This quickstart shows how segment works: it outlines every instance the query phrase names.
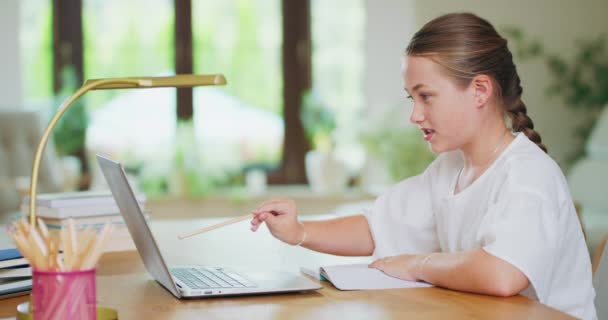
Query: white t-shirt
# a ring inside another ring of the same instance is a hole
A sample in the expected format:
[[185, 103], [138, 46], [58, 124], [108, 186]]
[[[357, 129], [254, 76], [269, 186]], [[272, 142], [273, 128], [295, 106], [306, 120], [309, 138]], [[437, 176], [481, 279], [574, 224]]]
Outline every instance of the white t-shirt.
[[487, 170], [469, 186], [454, 196], [454, 190], [457, 177], [464, 163], [460, 151], [443, 153], [420, 175], [404, 180], [390, 189], [376, 200], [372, 209], [365, 214], [375, 243], [374, 257], [378, 258], [408, 253], [452, 252], [481, 249], [512, 264], [527, 276], [531, 285], [520, 293], [544, 304], [583, 319], [596, 319], [590, 260], [580, 224], [564, 177], [558, 165], [544, 152], [520, 132], [512, 142]]

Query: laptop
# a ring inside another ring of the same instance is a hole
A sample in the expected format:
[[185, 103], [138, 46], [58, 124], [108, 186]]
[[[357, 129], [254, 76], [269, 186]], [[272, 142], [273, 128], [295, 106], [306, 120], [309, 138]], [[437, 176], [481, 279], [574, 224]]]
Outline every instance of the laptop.
[[269, 273], [257, 272], [249, 274], [240, 274], [226, 268], [211, 266], [167, 266], [151, 231], [126, 177], [124, 169], [120, 163], [104, 157], [97, 154], [98, 162], [124, 219], [126, 225], [148, 272], [166, 289], [177, 298], [195, 298], [225, 296], [250, 295], [295, 292], [306, 292], [321, 289], [319, 283], [299, 274], [277, 272]]

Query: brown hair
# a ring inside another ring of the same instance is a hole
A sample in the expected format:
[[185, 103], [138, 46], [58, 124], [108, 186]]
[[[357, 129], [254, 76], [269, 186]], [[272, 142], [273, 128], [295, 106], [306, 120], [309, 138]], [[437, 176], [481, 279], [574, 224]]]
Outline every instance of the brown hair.
[[441, 16], [425, 24], [413, 37], [406, 50], [407, 55], [427, 56], [442, 66], [458, 85], [465, 86], [469, 84], [476, 75], [483, 74], [491, 76], [497, 86], [495, 97], [504, 111], [510, 118], [512, 130], [516, 132], [523, 132], [528, 138], [539, 146], [543, 151], [548, 152], [539, 135], [534, 129], [533, 122], [527, 114], [527, 109], [521, 98], [522, 89], [517, 71], [513, 61], [512, 55], [507, 46], [507, 40], [500, 36], [492, 25], [487, 21], [471, 13], [454, 13]]

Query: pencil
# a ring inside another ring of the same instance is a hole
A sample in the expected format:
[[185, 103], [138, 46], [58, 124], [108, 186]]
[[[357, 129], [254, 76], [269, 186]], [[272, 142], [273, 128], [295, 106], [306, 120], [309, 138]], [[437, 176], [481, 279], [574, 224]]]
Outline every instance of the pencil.
[[87, 257], [85, 257], [85, 261], [83, 262], [82, 267], [86, 270], [91, 269], [89, 268], [94, 268], [103, 252], [103, 248], [105, 247], [106, 242], [109, 238], [109, 237], [113, 230], [113, 225], [110, 223], [106, 223], [101, 231], [97, 237], [97, 239], [93, 247], [91, 252], [87, 254]]
[[245, 215], [231, 219], [226, 221], [199, 229], [185, 234], [179, 235], [177, 236], [180, 240], [210, 231], [219, 228], [232, 224], [245, 220], [252, 218], [254, 216], [253, 213], [250, 213]]

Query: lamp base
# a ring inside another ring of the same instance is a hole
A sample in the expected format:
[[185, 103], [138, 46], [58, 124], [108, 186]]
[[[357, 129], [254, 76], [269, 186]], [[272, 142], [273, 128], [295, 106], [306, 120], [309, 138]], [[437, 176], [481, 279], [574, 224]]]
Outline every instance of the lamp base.
[[[97, 320], [118, 320], [118, 313], [115, 309], [101, 306], [97, 306]], [[29, 302], [23, 302], [17, 306], [17, 320], [32, 320], [33, 318], [32, 314], [30, 311]]]

